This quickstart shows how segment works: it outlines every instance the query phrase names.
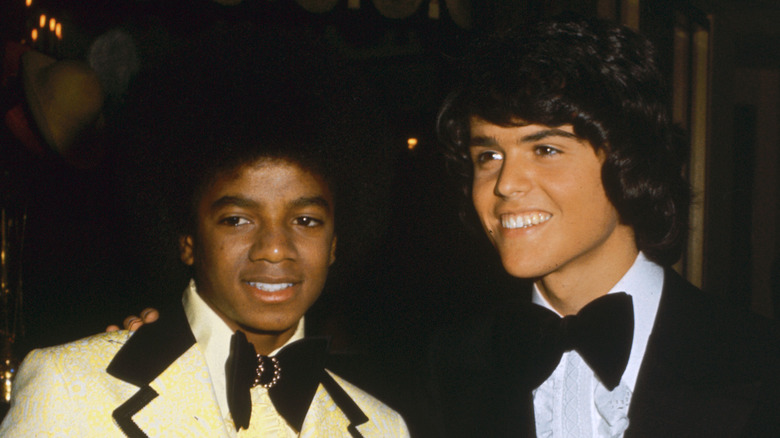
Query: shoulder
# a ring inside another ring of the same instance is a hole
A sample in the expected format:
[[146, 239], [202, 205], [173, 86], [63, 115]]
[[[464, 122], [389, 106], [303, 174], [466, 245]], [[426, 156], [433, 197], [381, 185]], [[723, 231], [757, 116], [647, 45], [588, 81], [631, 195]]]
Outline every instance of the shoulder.
[[[107, 404], [98, 402], [108, 400], [118, 391], [120, 383], [106, 373], [106, 366], [122, 346], [131, 336], [130, 332], [120, 331], [100, 334], [61, 345], [33, 350], [24, 359], [13, 382], [13, 393], [10, 408], [0, 428], [0, 436], [42, 436], [53, 431], [69, 435], [83, 434], [87, 424], [94, 426], [98, 424], [86, 420], [103, 416], [88, 416], [93, 413], [108, 409]], [[110, 418], [110, 412], [103, 412], [106, 418]]]
[[678, 364], [683, 359], [688, 365], [699, 364], [693, 372], [699, 379], [707, 378], [707, 374], [714, 373], [713, 377], [727, 374], [736, 379], [743, 378], [750, 379], [767, 371], [776, 372], [772, 369], [780, 360], [780, 328], [775, 321], [724, 301], [714, 294], [703, 291], [687, 282], [675, 272], [667, 270], [664, 289], [655, 324], [651, 336], [651, 343], [655, 343], [654, 356], [660, 360], [668, 360]]
[[536, 306], [524, 297], [516, 297], [491, 306], [482, 308], [457, 320], [436, 328], [431, 335], [427, 343], [428, 366], [433, 367], [435, 375], [452, 373], [453, 380], [460, 382], [462, 373], [474, 373], [484, 378], [484, 372], [505, 373], [504, 364], [515, 370], [522, 358], [530, 352], [538, 337], [539, 329], [537, 324], [538, 318]]
[[111, 332], [101, 333], [71, 342], [50, 347], [32, 350], [27, 354], [20, 367], [20, 374], [27, 368], [32, 367], [37, 368], [62, 367], [63, 371], [70, 371], [74, 372], [78, 370], [82, 372], [88, 369], [93, 369], [104, 371], [107, 364], [116, 353], [133, 336], [132, 332], [124, 330]]
[[[657, 319], [657, 328], [661, 329], [663, 324], [679, 329], [685, 329], [703, 338], [718, 338], [719, 342], [730, 341], [746, 343], [746, 347], [755, 344], [765, 344], [769, 347], [780, 342], [780, 327], [776, 321], [750, 311], [744, 307], [728, 302], [715, 294], [704, 291], [691, 284], [674, 271], [666, 270], [665, 282]], [[769, 349], [780, 355], [780, 349]]]
[[95, 378], [101, 375], [107, 376], [106, 367], [115, 355], [131, 337], [133, 333], [125, 331], [102, 333], [68, 343], [40, 349], [36, 349], [29, 352], [22, 362], [14, 379], [14, 394], [30, 393], [55, 387], [68, 381], [83, 381]]

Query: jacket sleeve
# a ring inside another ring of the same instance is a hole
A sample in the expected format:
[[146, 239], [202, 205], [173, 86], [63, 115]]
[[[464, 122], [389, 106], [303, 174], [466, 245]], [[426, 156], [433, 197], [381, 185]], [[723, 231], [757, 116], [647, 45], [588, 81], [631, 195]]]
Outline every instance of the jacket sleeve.
[[59, 432], [69, 435], [76, 430], [72, 413], [75, 412], [71, 395], [71, 391], [85, 391], [84, 382], [67, 383], [61, 370], [61, 364], [50, 350], [32, 350], [23, 361], [13, 382], [10, 408], [0, 427], [0, 436], [9, 438], [18, 437], [43, 437]]
[[66, 344], [31, 351], [23, 361], [13, 382], [10, 408], [0, 427], [0, 437], [98, 436], [123, 436], [111, 417], [111, 411], [129, 397], [136, 388], [109, 375], [105, 370], [108, 363], [130, 335], [126, 330], [99, 334]]

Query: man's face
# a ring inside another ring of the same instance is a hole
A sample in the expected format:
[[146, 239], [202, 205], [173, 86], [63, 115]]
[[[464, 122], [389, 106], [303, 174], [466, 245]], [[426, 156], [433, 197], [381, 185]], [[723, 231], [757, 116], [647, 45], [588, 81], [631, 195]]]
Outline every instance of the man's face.
[[329, 267], [335, 259], [334, 212], [332, 195], [322, 178], [289, 161], [265, 159], [218, 175], [215, 181], [203, 194], [197, 206], [197, 230], [195, 236], [185, 236], [181, 241], [181, 258], [186, 264], [194, 266], [198, 292], [232, 329], [241, 329], [256, 333], [293, 334], [299, 320], [320, 295], [325, 283]]
[[582, 274], [601, 263], [608, 264], [613, 260], [630, 255], [635, 246], [632, 228], [620, 223], [618, 213], [606, 196], [601, 177], [603, 153], [597, 153], [589, 142], [575, 136], [571, 124], [555, 128], [541, 125], [501, 127], [475, 117], [471, 121], [471, 156], [474, 170], [473, 187], [473, 202], [484, 229], [499, 253], [505, 268], [511, 275], [522, 278], [545, 279], [556, 274], [568, 272], [577, 275], [565, 277], [583, 280]]

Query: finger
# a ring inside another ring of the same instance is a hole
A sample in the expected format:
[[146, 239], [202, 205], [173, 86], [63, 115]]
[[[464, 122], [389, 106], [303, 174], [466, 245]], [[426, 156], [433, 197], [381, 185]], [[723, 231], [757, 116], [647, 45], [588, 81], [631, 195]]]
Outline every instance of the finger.
[[144, 325], [143, 321], [139, 320], [141, 319], [136, 319], [131, 322], [129, 328], [127, 329], [131, 331], [135, 331], [137, 330], [142, 326]]
[[114, 324], [107, 326], [105, 331], [108, 332], [117, 331], [121, 329], [116, 325], [112, 325]]
[[146, 308], [140, 312], [140, 317], [143, 323], [151, 323], [155, 321], [159, 318], [159, 313], [156, 309], [152, 308]]
[[123, 325], [125, 329], [133, 331], [138, 329], [143, 323], [140, 318], [134, 315], [128, 317], [123, 321]]

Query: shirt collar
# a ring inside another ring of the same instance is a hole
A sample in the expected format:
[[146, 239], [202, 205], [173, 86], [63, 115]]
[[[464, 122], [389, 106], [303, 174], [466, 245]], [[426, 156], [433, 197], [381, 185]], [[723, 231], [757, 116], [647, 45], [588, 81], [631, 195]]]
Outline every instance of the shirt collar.
[[[641, 251], [632, 266], [608, 293], [624, 292], [632, 296], [634, 315], [634, 333], [630, 356], [622, 380], [633, 392], [639, 370], [654, 323], [657, 312], [664, 281], [664, 271], [661, 266], [647, 259]], [[532, 295], [533, 303], [555, 311], [543, 296], [534, 284]]]
[[[191, 329], [198, 345], [205, 357], [212, 383], [223, 417], [227, 417], [230, 413], [227, 402], [225, 364], [230, 353], [230, 342], [233, 332], [228, 326], [198, 294], [194, 279], [191, 279], [189, 285], [185, 290], [182, 299], [183, 306]], [[273, 351], [270, 356], [274, 355], [287, 345], [304, 337], [304, 318], [301, 318], [294, 334], [283, 346]]]

